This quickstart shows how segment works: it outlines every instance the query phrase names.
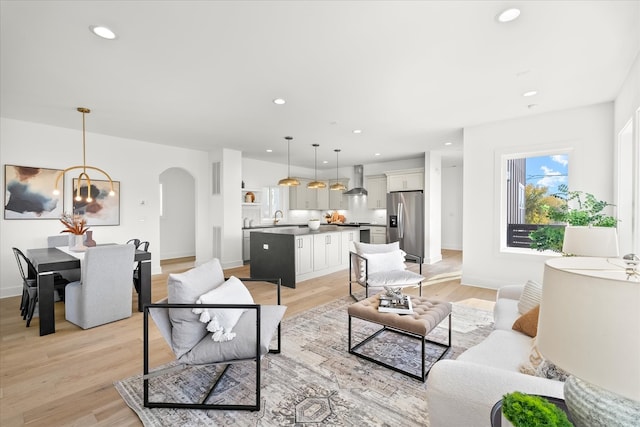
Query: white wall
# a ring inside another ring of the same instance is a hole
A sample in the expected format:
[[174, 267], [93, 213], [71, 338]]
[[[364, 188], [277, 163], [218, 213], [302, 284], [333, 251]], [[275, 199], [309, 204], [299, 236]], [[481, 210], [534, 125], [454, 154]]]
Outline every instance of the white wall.
[[161, 173], [159, 180], [162, 185], [162, 215], [160, 219], [160, 239], [159, 260], [195, 256], [195, 180], [186, 169], [178, 168], [171, 168]]
[[[87, 163], [105, 169], [115, 180], [120, 181], [120, 226], [93, 227], [96, 242], [125, 242], [133, 236], [149, 241], [152, 254], [152, 274], [160, 273], [160, 260], [157, 252], [160, 248], [159, 219], [159, 176], [165, 170], [172, 167], [179, 167], [190, 171], [194, 175], [196, 190], [196, 200], [206, 200], [210, 192], [210, 176], [207, 153], [154, 144], [147, 142], [113, 137], [87, 132]], [[4, 118], [0, 118], [0, 163], [60, 169], [82, 162], [82, 131], [62, 128]], [[57, 220], [2, 220], [0, 224], [0, 297], [20, 295], [22, 287], [11, 248], [15, 246], [24, 249], [46, 246], [46, 236], [60, 233], [61, 225]], [[210, 238], [196, 239], [196, 260], [208, 260], [211, 256], [211, 244], [208, 208], [207, 204], [196, 207], [196, 235]], [[65, 210], [71, 211], [70, 175], [65, 185]], [[0, 184], [4, 189], [4, 173], [1, 173]]]
[[613, 200], [613, 102], [591, 106], [466, 128], [464, 134], [463, 221], [463, 283], [482, 287], [497, 288], [507, 284], [522, 283], [528, 279], [542, 280], [543, 264], [548, 257], [532, 250], [529, 254], [500, 252], [500, 196], [499, 172], [501, 165], [497, 159], [500, 153], [562, 148], [571, 150], [569, 172], [569, 188], [592, 193], [602, 200]]
[[463, 232], [463, 168], [456, 165], [446, 167], [442, 166], [442, 211], [441, 215], [442, 221], [442, 249], [462, 250]]

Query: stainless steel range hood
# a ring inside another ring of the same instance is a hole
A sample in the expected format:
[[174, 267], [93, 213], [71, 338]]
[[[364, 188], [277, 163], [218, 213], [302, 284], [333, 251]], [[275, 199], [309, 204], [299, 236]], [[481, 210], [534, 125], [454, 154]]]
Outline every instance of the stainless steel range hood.
[[355, 187], [344, 193], [346, 195], [366, 195], [368, 194], [367, 190], [363, 186], [363, 165], [354, 165], [354, 186]]

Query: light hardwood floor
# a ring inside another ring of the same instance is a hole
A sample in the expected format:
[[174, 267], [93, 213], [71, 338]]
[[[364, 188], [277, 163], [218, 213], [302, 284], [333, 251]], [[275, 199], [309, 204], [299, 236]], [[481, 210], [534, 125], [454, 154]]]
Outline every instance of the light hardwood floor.
[[[63, 303], [56, 303], [56, 333], [41, 338], [38, 334], [39, 321], [35, 317], [28, 329], [19, 314], [19, 297], [0, 299], [0, 423], [3, 427], [16, 426], [82, 426], [105, 425], [114, 426], [141, 425], [137, 415], [122, 401], [112, 382], [142, 372], [142, 314], [136, 311], [137, 299], [133, 291], [134, 314], [131, 318], [87, 330], [83, 330], [65, 321]], [[319, 278], [299, 283], [296, 289], [282, 288], [283, 304], [288, 305], [287, 317], [348, 294], [348, 269]], [[465, 301], [469, 304], [490, 307], [496, 291], [461, 285], [458, 279], [423, 287], [423, 295], [447, 301]], [[190, 259], [179, 262], [163, 263], [163, 274], [152, 276], [153, 301], [166, 297], [166, 279], [169, 273], [183, 271], [194, 265]], [[423, 273], [429, 278], [437, 274], [460, 271], [462, 255], [459, 251], [443, 251], [443, 262], [424, 267]], [[152, 326], [150, 345], [152, 367], [173, 360], [173, 355], [156, 329]], [[249, 284], [256, 302], [266, 302], [267, 294], [262, 285], [259, 290]], [[249, 277], [249, 266], [224, 271], [227, 275]]]

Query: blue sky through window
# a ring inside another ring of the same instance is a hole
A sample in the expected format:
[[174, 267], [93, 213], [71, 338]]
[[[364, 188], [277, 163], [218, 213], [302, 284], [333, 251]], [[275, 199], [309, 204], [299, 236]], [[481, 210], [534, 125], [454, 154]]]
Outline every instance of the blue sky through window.
[[547, 156], [531, 157], [526, 157], [526, 183], [538, 186], [544, 186], [548, 187], [548, 194], [553, 194], [557, 192], [559, 184], [567, 184], [568, 172], [568, 156], [564, 154]]

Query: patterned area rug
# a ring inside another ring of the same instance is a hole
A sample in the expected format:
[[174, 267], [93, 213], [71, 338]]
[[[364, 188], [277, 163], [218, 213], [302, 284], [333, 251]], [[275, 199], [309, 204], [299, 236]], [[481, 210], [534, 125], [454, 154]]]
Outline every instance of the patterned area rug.
[[[261, 407], [260, 411], [210, 411], [144, 408], [142, 402], [143, 389], [141, 374], [115, 383], [116, 388], [124, 400], [137, 414], [145, 426], [174, 426], [179, 425], [290, 426], [324, 425], [347, 426], [382, 425], [425, 426], [428, 422], [424, 383], [362, 359], [348, 353], [347, 332], [347, 306], [354, 302], [348, 296], [285, 320], [282, 331], [282, 354], [269, 354], [262, 361], [262, 386]], [[180, 400], [196, 400], [204, 395], [221, 367], [199, 366], [161, 375], [151, 380], [152, 400], [159, 400], [167, 396]], [[443, 358], [454, 358], [467, 348], [481, 341], [492, 329], [492, 312], [453, 304], [452, 346]], [[210, 401], [233, 403], [251, 403], [254, 395], [255, 366], [253, 362], [231, 365]], [[386, 361], [412, 369], [419, 366], [419, 340], [405, 338], [397, 334], [385, 332], [363, 350], [378, 358], [384, 355]], [[353, 326], [354, 342], [358, 342], [380, 327], [354, 319]], [[446, 343], [448, 321], [444, 320], [427, 338]], [[442, 352], [439, 347], [428, 346], [427, 360], [433, 360]]]

